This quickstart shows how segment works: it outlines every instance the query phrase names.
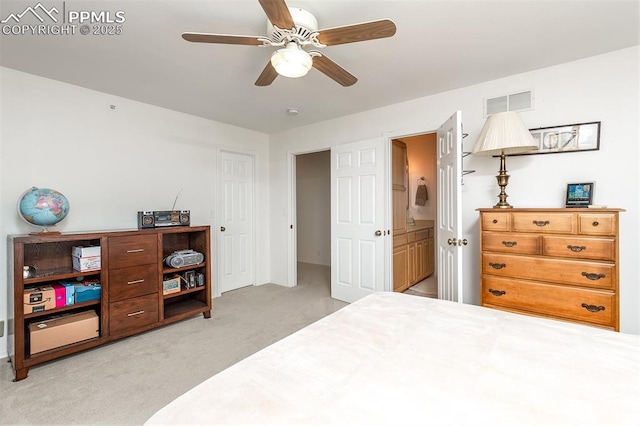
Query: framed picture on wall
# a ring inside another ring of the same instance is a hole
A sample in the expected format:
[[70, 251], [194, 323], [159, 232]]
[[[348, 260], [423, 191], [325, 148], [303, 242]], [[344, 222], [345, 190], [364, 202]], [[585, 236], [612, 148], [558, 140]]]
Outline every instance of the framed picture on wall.
[[538, 144], [538, 150], [516, 155], [524, 155], [573, 152], [584, 151], [599, 150], [600, 134], [600, 122], [588, 122], [568, 125], [530, 129], [531, 134]]

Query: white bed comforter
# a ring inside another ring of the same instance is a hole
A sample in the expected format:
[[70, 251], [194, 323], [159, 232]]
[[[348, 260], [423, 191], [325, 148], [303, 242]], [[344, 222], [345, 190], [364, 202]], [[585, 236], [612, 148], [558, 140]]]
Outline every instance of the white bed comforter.
[[480, 307], [394, 293], [375, 293], [264, 349], [214, 376], [187, 392], [159, 411], [147, 421], [147, 425], [164, 424], [395, 425], [413, 424], [430, 425], [640, 425], [640, 337], [573, 324], [518, 315]]

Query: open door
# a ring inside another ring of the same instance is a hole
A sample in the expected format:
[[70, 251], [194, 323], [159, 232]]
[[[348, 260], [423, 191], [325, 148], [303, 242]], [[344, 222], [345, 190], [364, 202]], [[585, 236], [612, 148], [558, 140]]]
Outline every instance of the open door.
[[385, 169], [384, 152], [384, 141], [380, 139], [352, 143], [338, 146], [332, 149], [331, 159], [332, 211], [331, 242], [331, 297], [340, 300], [351, 303], [375, 291], [383, 291], [385, 276], [385, 242], [387, 235], [385, 227], [384, 176]]
[[437, 230], [438, 294], [439, 299], [463, 302], [462, 263], [462, 246], [466, 244], [466, 240], [460, 239], [462, 222], [461, 214], [462, 156], [462, 131], [461, 112], [457, 110], [437, 131], [437, 166], [438, 170], [437, 189], [438, 211], [436, 226]]

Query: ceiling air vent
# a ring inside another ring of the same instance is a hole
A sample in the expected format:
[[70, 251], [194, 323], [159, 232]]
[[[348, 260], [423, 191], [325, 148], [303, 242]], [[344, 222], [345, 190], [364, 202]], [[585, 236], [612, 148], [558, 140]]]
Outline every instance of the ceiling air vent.
[[521, 111], [533, 109], [533, 95], [532, 91], [525, 91], [492, 98], [485, 99], [484, 106], [484, 115], [485, 117], [492, 114], [509, 111]]

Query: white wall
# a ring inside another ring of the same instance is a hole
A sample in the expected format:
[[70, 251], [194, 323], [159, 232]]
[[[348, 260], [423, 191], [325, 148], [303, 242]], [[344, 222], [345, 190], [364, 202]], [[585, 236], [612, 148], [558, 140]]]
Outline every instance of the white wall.
[[315, 153], [296, 155], [296, 189], [297, 261], [320, 265], [330, 265], [331, 261], [330, 216], [331, 210], [330, 151], [323, 151]]
[[[407, 144], [407, 154], [409, 166], [409, 180], [408, 184], [409, 196], [409, 213], [416, 220], [435, 220], [437, 211], [437, 162], [436, 153], [437, 141], [435, 133], [401, 139]], [[427, 186], [428, 199], [423, 207], [415, 204], [417, 188], [419, 183]], [[425, 181], [420, 181], [421, 176], [425, 178]]]
[[[59, 190], [70, 200], [70, 214], [56, 228], [62, 232], [133, 228], [137, 227], [136, 213], [140, 210], [170, 210], [176, 194], [183, 189], [175, 208], [191, 210], [192, 225], [212, 225], [213, 256], [215, 260], [217, 163], [219, 150], [223, 148], [253, 154], [256, 158], [257, 196], [257, 253], [268, 253], [269, 155], [268, 135], [168, 110], [0, 67], [2, 103], [0, 118], [0, 190], [1, 238], [5, 241], [8, 234], [28, 233], [36, 230], [19, 218], [16, 208], [18, 197], [31, 186], [47, 187]], [[269, 282], [269, 263], [267, 255], [257, 258], [257, 283]], [[7, 320], [6, 279], [0, 281], [0, 319]], [[0, 246], [0, 277], [7, 277], [6, 246], [3, 242]], [[6, 354], [6, 331], [0, 342], [0, 359]]]
[[[507, 165], [511, 178], [507, 191], [511, 205], [519, 207], [562, 207], [565, 184], [571, 181], [596, 180], [596, 203], [627, 209], [621, 216], [620, 230], [621, 290], [621, 328], [623, 332], [640, 333], [640, 295], [637, 282], [639, 271], [639, 239], [638, 220], [640, 179], [638, 169], [640, 130], [638, 126], [639, 109], [639, 46], [497, 80], [385, 107], [272, 135], [270, 157], [271, 195], [271, 250], [275, 253], [286, 253], [287, 190], [286, 162], [288, 151], [318, 150], [340, 144], [374, 138], [398, 137], [436, 130], [454, 111], [461, 110], [466, 134], [464, 151], [470, 151], [483, 124], [483, 98], [529, 90], [535, 91], [535, 109], [520, 115], [530, 128], [594, 121], [602, 121], [600, 150], [588, 152], [510, 157]], [[465, 303], [479, 303], [478, 213], [474, 209], [495, 205], [497, 191], [495, 176], [499, 165], [495, 158], [469, 156], [464, 159], [464, 168], [478, 171], [465, 177], [462, 196], [463, 236], [471, 242], [464, 253]], [[271, 277], [273, 282], [287, 284], [287, 256], [272, 256]]]

